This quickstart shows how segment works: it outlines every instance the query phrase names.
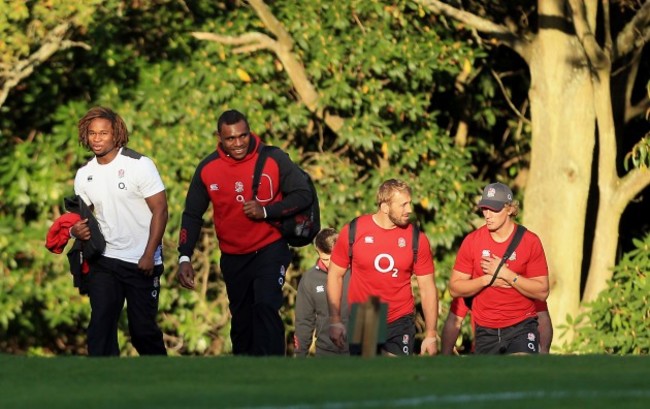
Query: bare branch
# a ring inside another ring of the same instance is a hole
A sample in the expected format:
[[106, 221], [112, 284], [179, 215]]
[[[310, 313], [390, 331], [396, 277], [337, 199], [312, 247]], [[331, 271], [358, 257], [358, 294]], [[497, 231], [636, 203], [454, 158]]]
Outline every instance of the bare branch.
[[275, 35], [277, 39], [272, 38], [265, 34], [253, 32], [234, 37], [202, 32], [195, 32], [191, 35], [200, 40], [212, 41], [228, 45], [241, 46], [232, 51], [236, 53], [247, 53], [265, 49], [272, 51], [281, 62], [302, 102], [306, 105], [307, 109], [317, 117], [323, 120], [332, 131], [337, 132], [343, 127], [344, 119], [338, 116], [328, 114], [324, 107], [320, 106], [320, 98], [314, 85], [310, 82], [303, 64], [292, 50], [294, 42], [290, 35], [262, 0], [249, 0], [248, 2], [258, 15], [269, 31]]
[[633, 57], [629, 63], [629, 70], [627, 76], [627, 81], [625, 91], [625, 104], [624, 119], [625, 123], [629, 122], [632, 119], [644, 113], [648, 107], [648, 96], [646, 92], [644, 99], [635, 105], [632, 105], [632, 95], [637, 78], [643, 49], [635, 49]]
[[[471, 64], [463, 64], [462, 70], [455, 79], [455, 88], [460, 96], [461, 101], [465, 98], [465, 91], [466, 87], [476, 76], [470, 77], [472, 73], [472, 69]], [[469, 129], [466, 110], [464, 108], [461, 112], [459, 121], [454, 138], [456, 146], [461, 147], [465, 147], [467, 144]], [[461, 102], [462, 106], [466, 106], [467, 105]]]
[[526, 123], [530, 124], [530, 120], [525, 117], [514, 105], [508, 95], [507, 91], [500, 78], [494, 70], [490, 70], [492, 75], [497, 82], [503, 94], [506, 101], [509, 106], [513, 111], [520, 119], [522, 121]]
[[647, 112], [650, 108], [650, 98], [646, 95], [639, 103], [630, 106], [626, 108], [625, 115], [625, 123], [626, 123], [635, 118]]
[[91, 46], [83, 42], [80, 42], [68, 40], [64, 40], [61, 44], [60, 50], [76, 47], [82, 48], [88, 51], [91, 50]]
[[271, 47], [265, 46], [261, 44], [251, 44], [249, 45], [235, 48], [231, 51], [235, 54], [248, 54], [253, 53], [260, 50], [269, 49], [273, 50]]
[[263, 0], [248, 0], [248, 2], [258, 15], [268, 30], [275, 35], [279, 42], [289, 49], [293, 48], [293, 40], [289, 33], [285, 29], [281, 22], [278, 21]]
[[572, 17], [577, 37], [582, 46], [591, 65], [596, 69], [602, 69], [609, 65], [609, 60], [608, 56], [599, 45], [593, 32], [587, 21], [584, 0], [569, 0]]
[[64, 39], [72, 25], [68, 20], [60, 24], [50, 31], [45, 38], [40, 48], [23, 60], [18, 61], [13, 67], [4, 68], [1, 79], [2, 81], [0, 91], [0, 107], [4, 104], [9, 93], [18, 83], [32, 74], [36, 67], [46, 61], [54, 54], [59, 51], [73, 47], [81, 47], [88, 50], [90, 46], [84, 43], [71, 41]]
[[503, 44], [511, 48], [521, 56], [524, 60], [529, 61], [529, 52], [527, 43], [521, 37], [517, 35], [505, 26], [497, 24], [471, 13], [461, 10], [437, 0], [417, 0], [415, 1], [436, 14], [441, 14], [461, 22], [485, 34], [493, 37], [498, 40]]
[[636, 49], [642, 49], [650, 40], [650, 1], [646, 1], [629, 23], [624, 28], [617, 36], [615, 48], [613, 51], [613, 60], [616, 60], [632, 52]]
[[249, 51], [247, 50], [254, 51], [261, 49], [268, 49], [274, 51], [278, 48], [277, 42], [270, 37], [262, 33], [248, 33], [238, 36], [225, 36], [212, 33], [202, 32], [192, 32], [191, 35], [200, 40], [210, 41], [228, 45], [240, 45], [244, 46], [233, 51], [241, 53]]
[[191, 13], [191, 11], [184, 0], [179, 0], [179, 2], [186, 13]]
[[650, 185], [650, 168], [643, 166], [642, 167], [636, 168], [632, 170], [621, 179], [614, 198], [616, 207], [623, 209], [629, 203], [645, 188]]
[[603, 18], [603, 22], [605, 34], [605, 49], [611, 60], [612, 50], [612, 43], [611, 22], [610, 7], [609, 0], [602, 0]]

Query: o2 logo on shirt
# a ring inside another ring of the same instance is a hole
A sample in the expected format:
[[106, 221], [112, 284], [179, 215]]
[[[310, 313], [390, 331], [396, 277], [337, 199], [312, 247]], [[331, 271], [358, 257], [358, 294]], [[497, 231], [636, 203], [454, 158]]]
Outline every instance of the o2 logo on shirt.
[[[390, 254], [382, 253], [377, 255], [374, 261], [374, 266], [377, 271], [383, 274], [390, 273], [392, 277], [397, 278], [398, 274], [398, 270], [395, 266], [395, 260]], [[382, 268], [382, 264], [386, 266]]]

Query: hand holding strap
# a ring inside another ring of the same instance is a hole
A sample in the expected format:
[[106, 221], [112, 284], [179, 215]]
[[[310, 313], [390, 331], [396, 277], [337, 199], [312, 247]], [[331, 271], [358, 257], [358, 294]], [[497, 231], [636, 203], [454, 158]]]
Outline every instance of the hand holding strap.
[[524, 234], [527, 229], [521, 225], [517, 225], [514, 237], [507, 248], [505, 253], [495, 271], [490, 282], [487, 286], [488, 287], [492, 286], [496, 279], [500, 270], [503, 265], [511, 256], [519, 244]]

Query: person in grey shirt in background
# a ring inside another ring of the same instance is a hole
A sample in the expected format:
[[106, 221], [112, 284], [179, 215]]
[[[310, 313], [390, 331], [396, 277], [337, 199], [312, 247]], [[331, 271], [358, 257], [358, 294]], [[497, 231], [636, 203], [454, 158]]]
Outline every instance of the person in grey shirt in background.
[[[299, 283], [295, 309], [294, 355], [298, 357], [304, 357], [309, 355], [313, 339], [315, 334], [315, 356], [338, 355], [348, 355], [349, 351], [347, 347], [342, 350], [335, 346], [329, 337], [329, 316], [326, 292], [327, 275], [332, 249], [338, 237], [338, 232], [332, 228], [325, 228], [318, 233], [314, 240], [314, 246], [318, 255], [317, 263], [309, 270], [304, 273]], [[344, 277], [342, 316], [347, 322], [347, 291], [350, 275], [349, 270]]]

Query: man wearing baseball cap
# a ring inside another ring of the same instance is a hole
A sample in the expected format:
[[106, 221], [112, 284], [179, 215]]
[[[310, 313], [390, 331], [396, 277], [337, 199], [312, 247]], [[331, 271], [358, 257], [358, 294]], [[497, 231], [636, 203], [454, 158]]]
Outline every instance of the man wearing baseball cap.
[[514, 198], [511, 189], [502, 183], [493, 183], [486, 186], [478, 204], [486, 223], [465, 237], [459, 250], [449, 283], [449, 291], [453, 297], [473, 297], [472, 312], [476, 326], [475, 341], [475, 352], [479, 354], [539, 354], [539, 334], [535, 300], [545, 301], [549, 293], [548, 268], [542, 244], [538, 236], [532, 232], [525, 230], [518, 245], [507, 260], [501, 261], [514, 237], [518, 226], [513, 219], [519, 212], [519, 203]]

